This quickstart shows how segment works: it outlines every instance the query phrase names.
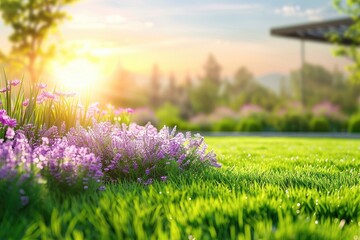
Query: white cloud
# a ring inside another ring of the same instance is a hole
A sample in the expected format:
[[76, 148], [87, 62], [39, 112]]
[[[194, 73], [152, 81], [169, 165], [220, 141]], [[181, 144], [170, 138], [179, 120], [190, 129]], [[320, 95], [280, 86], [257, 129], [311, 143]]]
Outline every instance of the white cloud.
[[197, 10], [204, 11], [228, 11], [245, 10], [252, 10], [261, 8], [261, 5], [259, 4], [210, 4], [203, 6]]
[[303, 9], [298, 5], [284, 5], [283, 7], [275, 9], [275, 13], [286, 17], [305, 17], [309, 19], [310, 20], [318, 20], [322, 19], [322, 16], [321, 15], [323, 11], [324, 10], [320, 8], [308, 9]]
[[297, 16], [302, 14], [301, 9], [301, 7], [297, 5], [295, 6], [290, 5], [286, 5], [281, 8], [275, 9], [275, 11], [278, 15], [279, 14], [286, 16]]
[[121, 24], [126, 22], [127, 20], [126, 18], [121, 15], [111, 15], [106, 17], [106, 22], [110, 24]]

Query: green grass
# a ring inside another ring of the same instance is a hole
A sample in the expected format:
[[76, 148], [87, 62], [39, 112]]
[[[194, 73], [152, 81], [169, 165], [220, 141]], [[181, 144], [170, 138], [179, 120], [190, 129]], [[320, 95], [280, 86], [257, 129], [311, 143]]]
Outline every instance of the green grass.
[[214, 169], [195, 175], [190, 172], [181, 176], [172, 176], [168, 183], [155, 182], [152, 186], [145, 187], [135, 183], [123, 183], [115, 185], [108, 185], [106, 191], [98, 194], [84, 194], [76, 196], [59, 196], [44, 193], [41, 201], [23, 210], [20, 215], [10, 215], [5, 217], [0, 224], [0, 239], [132, 239], [293, 239], [360, 239], [360, 140], [273, 138], [242, 138], [218, 137], [205, 139], [207, 143], [214, 149], [223, 165], [222, 169]]

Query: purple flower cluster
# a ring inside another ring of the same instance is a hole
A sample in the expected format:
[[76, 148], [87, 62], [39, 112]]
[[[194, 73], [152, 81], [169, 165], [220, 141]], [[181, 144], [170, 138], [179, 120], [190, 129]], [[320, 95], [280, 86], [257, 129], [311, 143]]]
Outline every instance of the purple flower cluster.
[[[21, 206], [25, 206], [29, 203], [29, 198], [28, 193], [36, 189], [35, 185], [39, 177], [33, 167], [32, 150], [30, 145], [24, 135], [20, 134], [17, 134], [14, 139], [1, 143], [0, 152], [0, 195], [4, 198], [0, 200], [1, 203], [7, 202], [6, 196], [10, 196], [17, 195], [18, 201]], [[0, 205], [0, 212], [4, 211], [4, 207]], [[16, 199], [11, 199], [8, 201], [16, 201]]]
[[[86, 115], [87, 119], [95, 119], [96, 121], [103, 122], [120, 123], [124, 123], [128, 124], [130, 121], [130, 116], [134, 111], [133, 109], [129, 108], [115, 108], [112, 104], [108, 104], [105, 109], [100, 108], [100, 104], [99, 102], [95, 102], [95, 103], [90, 104], [87, 109]], [[83, 106], [79, 106], [81, 112], [84, 110]]]
[[[48, 87], [46, 86], [48, 85], [41, 83], [39, 83], [36, 85], [39, 90], [39, 94], [37, 94], [36, 99], [37, 104], [42, 104], [47, 102], [48, 101], [54, 101], [59, 102], [61, 98], [65, 98], [77, 96], [75, 92], [67, 92], [69, 93], [64, 92], [54, 91], [53, 93], [43, 90]], [[30, 99], [29, 100], [28, 98], [24, 100], [22, 104], [25, 108], [26, 107], [29, 105]], [[31, 99], [35, 100], [35, 96]], [[10, 84], [14, 86], [16, 85]], [[18, 82], [13, 82], [16, 83]]]
[[0, 128], [3, 127], [9, 127], [13, 128], [16, 127], [17, 123], [16, 119], [13, 119], [8, 116], [6, 111], [4, 110], [0, 110], [0, 124], [1, 122]]
[[43, 137], [42, 144], [36, 146], [30, 145], [24, 134], [18, 131], [13, 140], [9, 140], [3, 143], [0, 148], [0, 180], [11, 181], [18, 177], [21, 183], [32, 175], [40, 173], [39, 177], [45, 179], [49, 188], [59, 189], [62, 191], [79, 191], [85, 189], [104, 189], [101, 185], [103, 175], [101, 162], [99, 158], [92, 153], [87, 148], [74, 146], [69, 144], [66, 138], [58, 138], [50, 145], [48, 138]]
[[57, 139], [50, 146], [48, 138], [44, 137], [41, 145], [34, 148], [32, 157], [36, 166], [40, 169], [43, 176], [48, 180], [50, 185], [55, 185], [55, 187], [66, 188], [76, 191], [83, 189], [88, 189], [90, 185], [99, 187], [103, 174], [101, 168], [101, 160], [93, 154], [89, 152], [89, 149], [82, 147], [78, 147], [69, 144], [66, 138]]
[[176, 133], [176, 129], [170, 130], [167, 126], [159, 131], [152, 125], [140, 126], [136, 124], [124, 125], [121, 126], [112, 124], [108, 122], [102, 122], [100, 123], [94, 123], [92, 128], [87, 130], [80, 126], [76, 128], [71, 129], [67, 136], [68, 141], [70, 145], [81, 146], [85, 146], [92, 150], [94, 154], [101, 159], [104, 173], [107, 178], [111, 180], [117, 180], [123, 178], [135, 177], [141, 180], [147, 179], [146, 183], [151, 183], [153, 178], [158, 178], [165, 181], [170, 170], [174, 166], [182, 171], [201, 164], [217, 167], [222, 167], [217, 161], [216, 156], [213, 152], [208, 152], [203, 138], [199, 135], [191, 136], [191, 134]]
[[1, 143], [0, 152], [0, 180], [5, 179], [9, 180], [17, 176], [18, 173], [21, 173], [22, 175], [21, 179], [25, 180], [29, 175], [30, 177], [32, 162], [33, 164], [32, 157], [32, 149], [26, 138], [23, 134], [17, 134], [14, 139]]

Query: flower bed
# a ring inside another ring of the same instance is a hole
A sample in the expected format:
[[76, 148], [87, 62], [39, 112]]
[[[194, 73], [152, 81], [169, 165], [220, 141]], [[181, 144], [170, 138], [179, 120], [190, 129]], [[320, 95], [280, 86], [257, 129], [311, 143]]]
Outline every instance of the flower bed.
[[[166, 127], [160, 130], [149, 124], [142, 126], [130, 122], [131, 109], [118, 109], [108, 104], [104, 110], [99, 103], [81, 105], [73, 93], [67, 93], [56, 91], [44, 91], [46, 84], [37, 84], [31, 87], [29, 96], [25, 96], [22, 82], [18, 80], [8, 82], [5, 78], [5, 87], [1, 90], [0, 121], [0, 195], [5, 197], [0, 200], [0, 215], [10, 209], [14, 210], [23, 208], [39, 199], [40, 190], [52, 191], [61, 194], [102, 191], [108, 182], [129, 181], [137, 182], [142, 185], [148, 185], [156, 181], [166, 181], [170, 178], [190, 169], [200, 169], [204, 167], [220, 167], [215, 154], [208, 150], [203, 138], [199, 135], [192, 136], [190, 132], [185, 134]], [[15, 95], [12, 91], [19, 85]], [[13, 207], [9, 208], [10, 203]]]

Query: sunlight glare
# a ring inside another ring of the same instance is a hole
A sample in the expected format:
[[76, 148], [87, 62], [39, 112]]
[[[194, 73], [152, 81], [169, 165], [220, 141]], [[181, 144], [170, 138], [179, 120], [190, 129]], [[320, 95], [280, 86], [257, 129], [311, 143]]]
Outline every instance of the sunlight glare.
[[87, 89], [91, 88], [95, 85], [100, 82], [101, 78], [101, 72], [97, 64], [94, 63], [89, 60], [85, 59], [74, 59], [64, 64], [54, 63], [53, 66], [54, 79], [61, 87], [71, 91], [84, 91]]

